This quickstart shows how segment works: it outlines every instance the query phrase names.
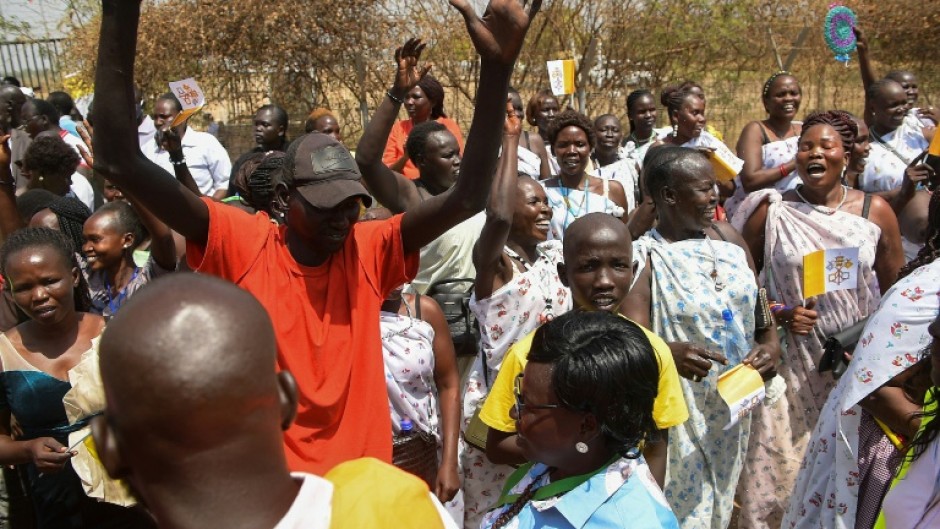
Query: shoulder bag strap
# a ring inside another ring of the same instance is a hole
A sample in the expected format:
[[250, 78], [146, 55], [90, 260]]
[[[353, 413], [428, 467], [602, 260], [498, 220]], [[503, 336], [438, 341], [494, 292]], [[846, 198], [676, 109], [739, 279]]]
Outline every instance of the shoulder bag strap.
[[866, 193], [864, 198], [862, 211], [861, 214], [862, 218], [868, 219], [869, 215], [872, 196], [871, 194]]
[[415, 313], [416, 319], [422, 320], [421, 311], [421, 293], [416, 293], [414, 297]]

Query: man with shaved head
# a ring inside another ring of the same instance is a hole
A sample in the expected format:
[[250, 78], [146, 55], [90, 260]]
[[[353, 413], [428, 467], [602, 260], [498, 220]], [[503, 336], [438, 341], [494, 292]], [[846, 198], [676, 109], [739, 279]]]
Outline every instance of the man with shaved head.
[[[564, 263], [558, 265], [559, 277], [571, 290], [575, 307], [579, 310], [599, 310], [621, 314], [633, 279], [632, 240], [629, 230], [621, 220], [607, 214], [595, 212], [579, 218], [570, 224], [564, 233]], [[523, 372], [534, 332], [510, 347], [478, 417], [490, 428], [486, 446], [488, 458], [497, 463], [518, 464], [525, 461], [516, 443], [516, 424], [509, 414], [515, 402], [513, 390], [516, 377]], [[662, 487], [666, 469], [666, 439], [669, 428], [684, 422], [689, 418], [671, 351], [664, 341], [647, 329], [643, 328], [658, 358], [660, 367], [659, 390], [654, 405], [654, 418], [662, 434], [657, 442], [646, 442], [644, 454], [652, 472]]]
[[[281, 435], [294, 418], [297, 392], [293, 377], [286, 371], [275, 373], [277, 347], [272, 325], [265, 309], [252, 295], [225, 281], [204, 275], [176, 274], [159, 279], [138, 292], [109, 323], [100, 343], [100, 364], [107, 405], [104, 416], [96, 418], [92, 427], [99, 455], [110, 476], [126, 480], [162, 528], [182, 529], [210, 527], [276, 528], [383, 527], [394, 517], [396, 527], [444, 527], [442, 510], [421, 480], [373, 459], [354, 460], [336, 467], [325, 479], [311, 474], [289, 472]], [[376, 480], [381, 481], [383, 492], [362, 498], [362, 489]], [[386, 516], [395, 509], [405, 509], [410, 514], [403, 518]]]

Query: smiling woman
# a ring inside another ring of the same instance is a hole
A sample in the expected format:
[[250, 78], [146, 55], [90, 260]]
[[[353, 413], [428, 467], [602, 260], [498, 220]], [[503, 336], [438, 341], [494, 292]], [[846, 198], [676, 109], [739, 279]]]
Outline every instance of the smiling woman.
[[[485, 223], [473, 251], [474, 265], [477, 271], [470, 306], [479, 323], [481, 333], [480, 346], [481, 351], [470, 370], [462, 397], [466, 422], [479, 411], [510, 347], [541, 324], [571, 309], [571, 298], [558, 275], [558, 265], [563, 261], [560, 241], [547, 241], [552, 211], [549, 207], [544, 189], [530, 176], [517, 176], [517, 157], [503, 155], [490, 195]], [[465, 523], [466, 527], [478, 527], [480, 518], [499, 491], [504, 477], [513, 471], [510, 466], [491, 462], [480, 448], [467, 444], [462, 452], [466, 508]], [[509, 102], [504, 127], [502, 151], [511, 154], [518, 145], [521, 133], [520, 119]]]
[[623, 186], [619, 182], [587, 175], [586, 169], [597, 140], [593, 124], [584, 115], [568, 109], [553, 118], [549, 123], [548, 136], [552, 151], [560, 167], [559, 175], [543, 182], [550, 206], [553, 209], [551, 239], [563, 240], [564, 231], [571, 222], [593, 211], [607, 213], [626, 221], [626, 211], [628, 204]]
[[646, 324], [668, 343], [681, 379], [682, 391], [689, 408], [690, 420], [670, 430], [665, 494], [684, 529], [704, 529], [727, 526], [731, 519], [734, 493], [744, 462], [743, 456], [750, 432], [751, 416], [746, 416], [732, 426], [728, 409], [717, 392], [718, 377], [741, 363], [752, 365], [766, 380], [774, 376], [779, 349], [774, 328], [757, 328], [755, 317], [758, 295], [752, 259], [740, 235], [730, 225], [712, 220], [719, 200], [714, 173], [706, 157], [698, 151], [681, 147], [663, 146], [652, 149], [644, 166], [644, 183], [655, 204], [660, 223], [634, 243], [634, 264], [641, 269], [628, 298], [628, 316], [641, 324]]
[[907, 94], [901, 84], [891, 79], [885, 79], [871, 84], [866, 91], [866, 99], [869, 109], [866, 118], [870, 126], [871, 150], [868, 162], [859, 179], [859, 187], [867, 192], [883, 192], [896, 190], [901, 186], [905, 178], [905, 168], [929, 145], [920, 130], [905, 119], [909, 106]]
[[733, 216], [736, 206], [743, 200], [746, 193], [773, 186], [780, 191], [791, 189], [800, 183], [795, 168], [795, 156], [802, 123], [794, 121], [802, 99], [802, 90], [796, 78], [783, 70], [770, 76], [765, 83], [762, 92], [762, 101], [768, 116], [765, 120], [750, 122], [743, 129], [737, 145], [737, 154], [744, 162], [739, 177], [734, 196], [724, 204], [729, 215]]

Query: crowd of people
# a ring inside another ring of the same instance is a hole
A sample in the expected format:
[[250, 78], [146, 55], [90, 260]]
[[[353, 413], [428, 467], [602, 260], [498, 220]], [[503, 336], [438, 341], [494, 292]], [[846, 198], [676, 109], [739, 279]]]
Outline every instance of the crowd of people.
[[[421, 59], [428, 43], [411, 37], [389, 57], [389, 85], [351, 155], [334, 112], [318, 107], [304, 118], [305, 135], [289, 139], [290, 116], [276, 101], [259, 107], [253, 119], [256, 148], [232, 158], [213, 135], [174, 123], [183, 108], [172, 92], [144, 102], [133, 76], [141, 1], [104, 0], [93, 103], [83, 117], [67, 92], [29, 98], [12, 77], [0, 85], [0, 441], [6, 520], [15, 528], [496, 528], [805, 529], [940, 528], [940, 265], [940, 157], [928, 155], [940, 110], [920, 105], [916, 76], [906, 70], [875, 74], [864, 34], [856, 27], [865, 111], [860, 117], [836, 108], [801, 113], [802, 87], [792, 72], [770, 74], [761, 93], [767, 117], [746, 124], [733, 151], [707, 120], [706, 92], [694, 81], [679, 82], [656, 94], [641, 87], [627, 96], [623, 115], [585, 116], [545, 89], [527, 99], [509, 84], [540, 1], [492, 0], [481, 17], [467, 0], [451, 0], [481, 61], [471, 123], [458, 123], [446, 116], [444, 89]], [[760, 391], [743, 412], [729, 406], [725, 389], [746, 375]], [[819, 289], [807, 259], [821, 251], [838, 253]]]

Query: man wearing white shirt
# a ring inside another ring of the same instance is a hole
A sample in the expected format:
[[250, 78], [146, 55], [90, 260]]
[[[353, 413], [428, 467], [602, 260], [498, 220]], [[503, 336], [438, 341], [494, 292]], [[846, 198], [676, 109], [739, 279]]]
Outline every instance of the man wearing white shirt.
[[149, 159], [162, 167], [171, 174], [177, 174], [177, 168], [186, 167], [201, 194], [220, 200], [226, 198], [232, 165], [228, 153], [215, 137], [207, 133], [189, 129], [186, 122], [174, 128], [181, 139], [181, 152], [170, 152], [165, 149], [166, 143], [161, 144], [164, 134], [183, 108], [173, 94], [167, 93], [157, 99], [154, 109], [154, 123], [156, 130], [155, 140], [142, 145], [143, 154]]

